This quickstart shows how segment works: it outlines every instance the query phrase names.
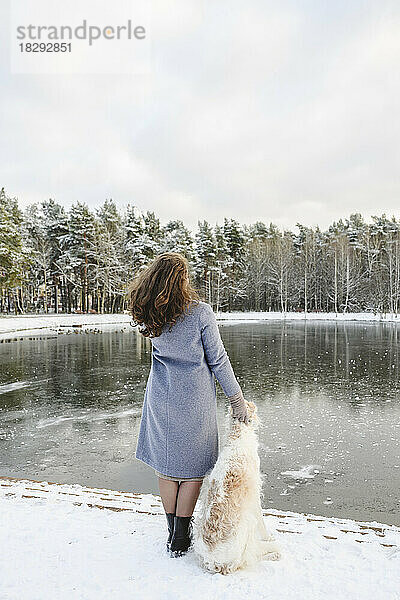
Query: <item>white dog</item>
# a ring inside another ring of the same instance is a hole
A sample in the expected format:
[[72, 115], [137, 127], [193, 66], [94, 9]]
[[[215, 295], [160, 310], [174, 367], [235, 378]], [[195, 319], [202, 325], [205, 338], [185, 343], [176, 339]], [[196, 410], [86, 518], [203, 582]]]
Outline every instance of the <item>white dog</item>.
[[229, 428], [228, 439], [214, 467], [204, 479], [199, 498], [200, 510], [193, 524], [193, 549], [203, 566], [209, 571], [226, 574], [256, 563], [260, 560], [277, 560], [281, 558], [280, 547], [272, 534], [267, 531], [262, 514], [261, 499], [262, 489], [258, 448], [258, 437], [256, 432], [259, 422], [256, 405], [252, 402], [246, 401], [250, 421], [247, 425], [232, 417], [232, 410], [230, 406], [227, 415]]

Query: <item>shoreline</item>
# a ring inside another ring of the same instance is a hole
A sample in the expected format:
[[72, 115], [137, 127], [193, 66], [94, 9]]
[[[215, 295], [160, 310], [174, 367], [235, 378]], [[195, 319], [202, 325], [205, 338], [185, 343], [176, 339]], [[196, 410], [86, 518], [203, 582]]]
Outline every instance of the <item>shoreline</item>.
[[[17, 315], [0, 315], [0, 343], [6, 341], [17, 341], [27, 337], [35, 339], [45, 337], [56, 337], [61, 334], [68, 334], [82, 332], [122, 331], [126, 329], [133, 329], [130, 324], [131, 316], [126, 313], [102, 314], [66, 314]], [[216, 313], [217, 322], [224, 324], [234, 324], [247, 322], [268, 321], [316, 321], [400, 323], [400, 315], [393, 313], [358, 313], [290, 312], [286, 313], [278, 312], [262, 312], [250, 311], [248, 312], [222, 312]]]
[[[316, 598], [349, 600], [359, 597], [370, 600], [393, 600], [400, 589], [400, 574], [398, 566], [400, 543], [400, 528], [375, 521], [366, 522], [280, 510], [272, 507], [263, 510], [263, 520], [282, 548], [282, 558], [278, 561], [261, 561], [253, 566], [226, 576], [205, 571], [193, 551], [173, 563], [165, 550], [167, 526], [160, 496], [132, 491], [119, 491], [100, 488], [91, 488], [77, 484], [57, 484], [46, 481], [0, 477], [0, 504], [3, 515], [3, 534], [5, 549], [2, 589], [5, 598], [25, 600], [33, 598], [68, 600], [78, 596], [90, 600], [105, 600], [113, 596], [123, 600], [134, 598], [161, 600], [188, 597], [188, 588], [194, 600], [207, 596], [211, 598], [245, 597], [251, 600], [270, 598]], [[194, 513], [195, 521], [198, 513], [197, 506]]]

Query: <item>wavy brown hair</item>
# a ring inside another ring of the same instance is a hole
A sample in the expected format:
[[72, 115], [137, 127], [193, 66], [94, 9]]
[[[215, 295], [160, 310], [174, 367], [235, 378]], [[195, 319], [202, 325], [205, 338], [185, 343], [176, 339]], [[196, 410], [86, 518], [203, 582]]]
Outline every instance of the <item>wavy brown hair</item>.
[[196, 289], [192, 287], [189, 277], [189, 267], [187, 259], [181, 254], [174, 252], [164, 252], [158, 256], [129, 283], [128, 288], [129, 309], [133, 318], [132, 326], [140, 326], [139, 330], [145, 337], [158, 337], [166, 323], [170, 324], [169, 331], [179, 317], [183, 316], [185, 311], [192, 303], [197, 304], [200, 298]]

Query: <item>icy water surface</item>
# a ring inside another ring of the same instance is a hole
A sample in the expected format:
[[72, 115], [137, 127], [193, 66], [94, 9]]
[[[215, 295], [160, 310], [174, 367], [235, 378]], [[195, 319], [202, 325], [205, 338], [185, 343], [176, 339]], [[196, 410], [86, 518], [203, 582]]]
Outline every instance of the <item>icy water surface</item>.
[[[246, 398], [257, 403], [262, 423], [259, 448], [264, 482], [264, 507], [376, 521], [400, 525], [400, 422], [398, 332], [396, 324], [312, 322], [276, 322], [220, 324], [221, 334]], [[151, 359], [151, 344], [134, 331], [72, 334], [39, 340], [27, 340], [0, 344], [0, 475], [158, 493], [157, 479], [150, 468], [134, 458], [144, 392]], [[218, 410], [221, 444], [224, 440], [226, 400], [218, 385]]]

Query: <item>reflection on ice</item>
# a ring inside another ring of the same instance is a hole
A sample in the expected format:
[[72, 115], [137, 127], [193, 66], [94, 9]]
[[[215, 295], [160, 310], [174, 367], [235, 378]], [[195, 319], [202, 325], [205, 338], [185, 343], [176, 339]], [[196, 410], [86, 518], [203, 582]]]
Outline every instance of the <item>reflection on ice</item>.
[[128, 416], [132, 416], [139, 417], [141, 414], [141, 410], [136, 408], [131, 408], [120, 411], [112, 412], [100, 412], [97, 414], [93, 414], [93, 410], [84, 414], [67, 416], [60, 416], [52, 418], [39, 420], [35, 427], [38, 429], [54, 426], [58, 425], [67, 421], [85, 421], [89, 423], [92, 422], [110, 419], [122, 418]]
[[7, 383], [9, 384], [0, 385], [0, 395], [3, 394], [11, 392], [15, 390], [21, 389], [29, 386], [33, 383], [29, 381], [15, 381], [17, 382]]
[[291, 471], [284, 471], [280, 474], [286, 476], [296, 479], [311, 479], [315, 477], [315, 475], [320, 473], [319, 469], [315, 468], [320, 465], [307, 465], [296, 471], [295, 470]]

